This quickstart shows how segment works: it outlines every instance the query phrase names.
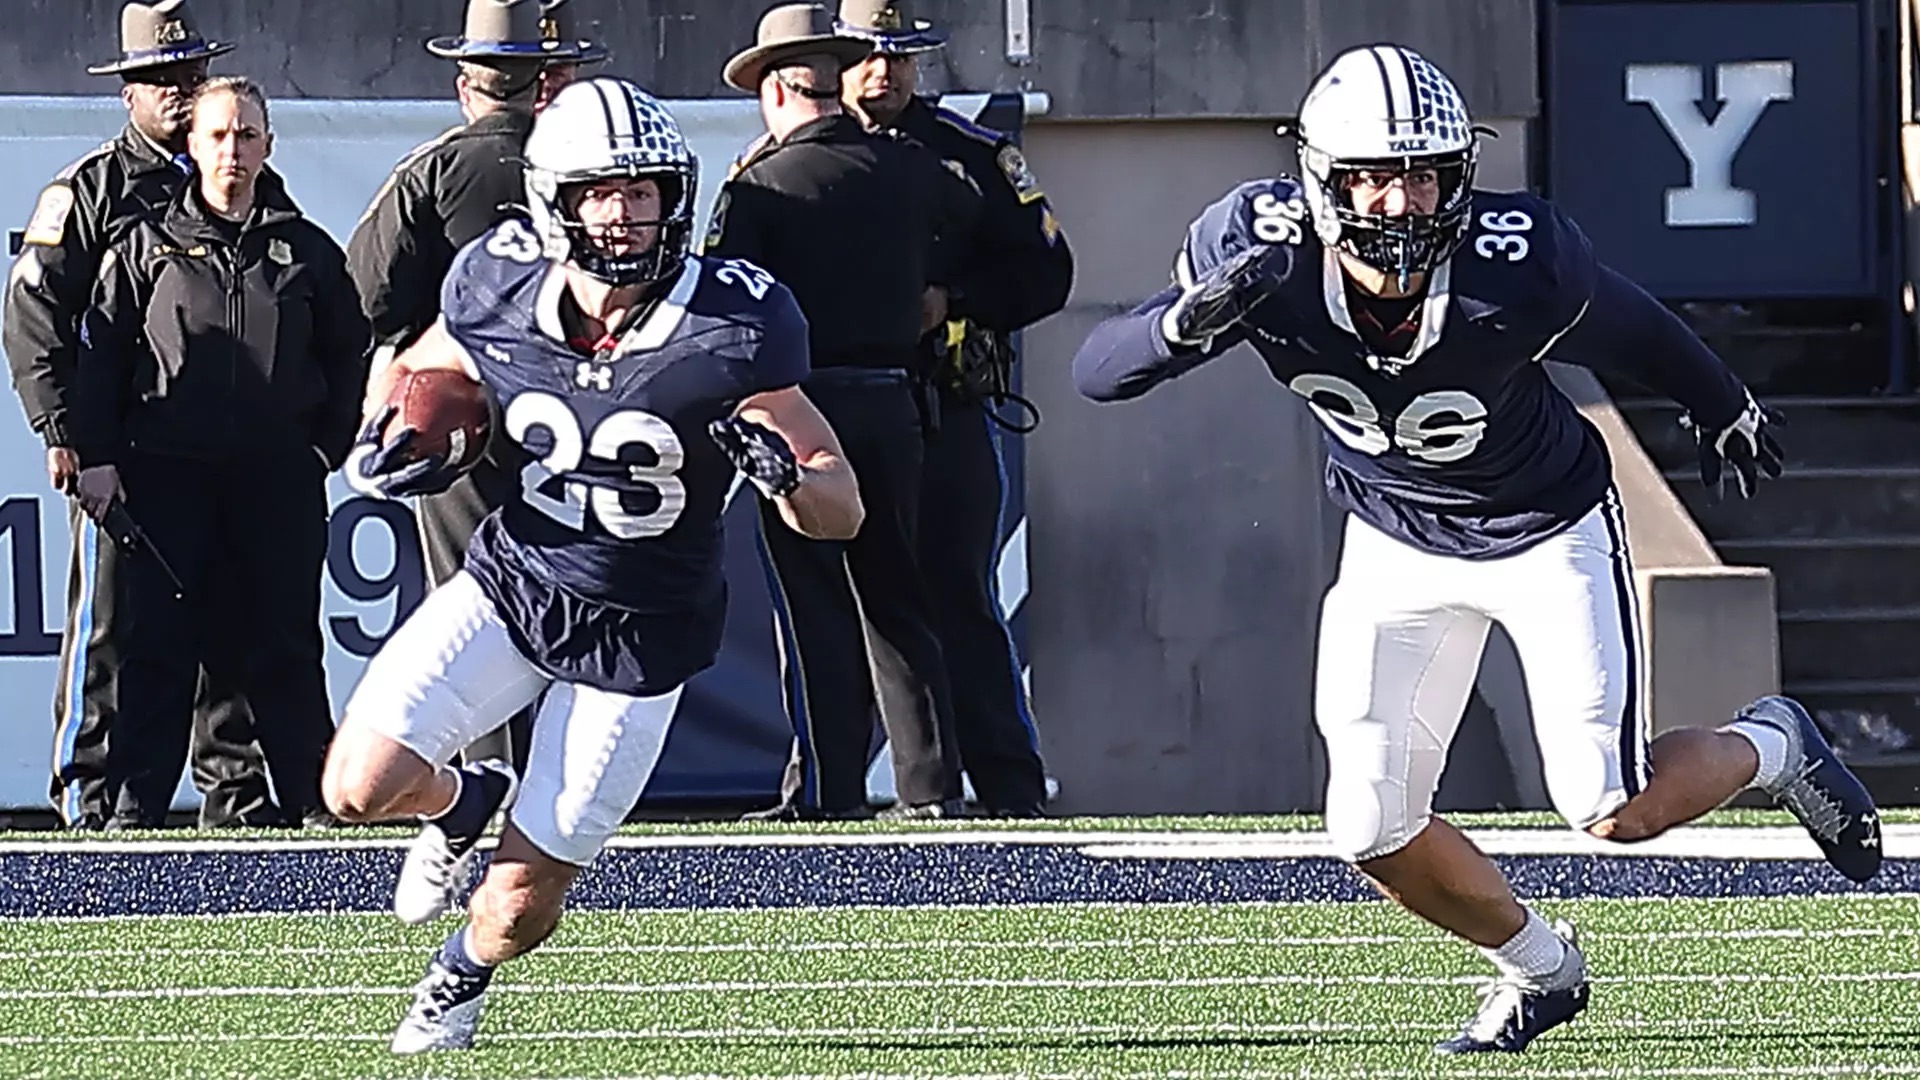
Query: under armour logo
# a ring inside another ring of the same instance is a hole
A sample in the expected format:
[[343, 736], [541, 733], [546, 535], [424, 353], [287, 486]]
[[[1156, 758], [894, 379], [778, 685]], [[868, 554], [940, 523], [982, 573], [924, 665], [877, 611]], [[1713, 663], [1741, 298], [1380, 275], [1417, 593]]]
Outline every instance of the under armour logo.
[[576, 365], [576, 384], [582, 388], [592, 388], [604, 392], [611, 391], [613, 373], [609, 366], [583, 361]]
[[506, 349], [491, 343], [485, 343], [482, 349], [488, 358], [502, 364], [511, 364], [511, 355]]

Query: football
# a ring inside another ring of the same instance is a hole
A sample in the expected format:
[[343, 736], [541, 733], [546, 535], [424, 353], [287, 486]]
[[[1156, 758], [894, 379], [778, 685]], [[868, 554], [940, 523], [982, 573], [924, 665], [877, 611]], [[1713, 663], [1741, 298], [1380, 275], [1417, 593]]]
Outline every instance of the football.
[[489, 396], [484, 386], [460, 371], [438, 369], [403, 373], [396, 381], [387, 402], [398, 409], [383, 435], [388, 437], [409, 426], [420, 432], [408, 458], [442, 455], [449, 466], [463, 470], [478, 462], [488, 442], [492, 424]]

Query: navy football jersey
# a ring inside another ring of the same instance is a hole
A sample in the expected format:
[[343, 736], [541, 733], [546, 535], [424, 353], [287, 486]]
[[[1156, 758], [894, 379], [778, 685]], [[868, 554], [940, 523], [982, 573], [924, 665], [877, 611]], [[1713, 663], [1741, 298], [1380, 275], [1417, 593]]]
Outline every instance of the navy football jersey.
[[494, 601], [523, 653], [557, 677], [630, 694], [664, 693], [714, 661], [725, 608], [721, 517], [736, 471], [706, 432], [709, 422], [730, 415], [747, 396], [800, 383], [809, 373], [806, 322], [787, 289], [753, 264], [688, 256], [672, 289], [609, 348], [591, 356], [567, 342], [559, 313], [567, 275], [541, 254], [539, 242], [521, 221], [511, 218], [461, 250], [442, 286], [446, 327], [497, 400], [504, 433], [528, 453], [519, 492], [483, 523], [469, 550], [467, 567]]
[[1551, 383], [1539, 362], [1581, 317], [1595, 288], [1597, 265], [1584, 234], [1554, 206], [1527, 193], [1472, 193], [1472, 228], [1455, 254], [1431, 275], [1405, 355], [1376, 356], [1356, 331], [1343, 272], [1317, 238], [1299, 182], [1282, 177], [1244, 183], [1206, 210], [1190, 227], [1175, 270], [1183, 285], [1256, 243], [1289, 246], [1279, 290], [1207, 351], [1212, 355], [1243, 339], [1251, 343], [1275, 378], [1301, 396], [1323, 424], [1329, 453], [1327, 484], [1333, 500], [1378, 528], [1424, 550], [1480, 558], [1513, 553], [1567, 527], [1598, 503], [1609, 482], [1610, 466], [1602, 438]]

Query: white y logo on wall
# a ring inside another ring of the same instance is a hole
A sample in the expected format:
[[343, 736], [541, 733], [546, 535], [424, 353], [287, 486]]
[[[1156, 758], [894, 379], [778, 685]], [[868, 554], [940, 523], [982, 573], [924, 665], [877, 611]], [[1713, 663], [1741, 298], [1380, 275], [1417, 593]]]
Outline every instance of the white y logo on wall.
[[1689, 162], [1689, 186], [1665, 190], [1665, 223], [1670, 227], [1753, 225], [1757, 219], [1757, 204], [1753, 191], [1732, 186], [1731, 169], [1736, 156], [1771, 102], [1792, 100], [1794, 70], [1792, 61], [1748, 61], [1717, 64], [1715, 73], [1720, 109], [1710, 123], [1700, 110], [1702, 70], [1694, 65], [1634, 64], [1626, 67], [1625, 100], [1649, 105]]

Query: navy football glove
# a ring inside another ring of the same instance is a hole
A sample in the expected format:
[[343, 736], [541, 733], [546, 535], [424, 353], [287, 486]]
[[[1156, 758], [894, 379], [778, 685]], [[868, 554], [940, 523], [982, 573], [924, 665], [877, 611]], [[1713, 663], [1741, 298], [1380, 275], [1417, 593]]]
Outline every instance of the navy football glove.
[[1683, 416], [1682, 424], [1694, 431], [1698, 440], [1700, 475], [1710, 501], [1717, 502], [1724, 496], [1726, 467], [1731, 467], [1736, 489], [1742, 498], [1752, 498], [1762, 472], [1771, 479], [1782, 476], [1783, 454], [1769, 428], [1780, 421], [1778, 414], [1756, 402], [1749, 395], [1745, 408], [1733, 422], [1721, 428], [1708, 429]]
[[1211, 270], [1187, 286], [1162, 317], [1162, 334], [1174, 346], [1205, 348], [1214, 336], [1240, 322], [1260, 303], [1277, 291], [1280, 281], [1275, 272], [1274, 259], [1284, 256], [1282, 249], [1268, 245], [1256, 245]]
[[443, 455], [414, 456], [407, 453], [420, 433], [412, 427], [404, 428], [391, 438], [383, 441], [382, 432], [397, 413], [398, 406], [389, 403], [364, 426], [343, 467], [348, 484], [359, 493], [379, 498], [400, 498], [444, 492], [459, 478], [459, 470], [448, 467]]
[[790, 446], [779, 435], [760, 424], [735, 416], [713, 421], [707, 428], [711, 437], [740, 473], [770, 497], [784, 496], [792, 493], [800, 485], [800, 468]]

